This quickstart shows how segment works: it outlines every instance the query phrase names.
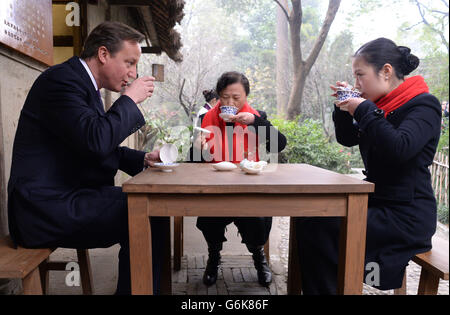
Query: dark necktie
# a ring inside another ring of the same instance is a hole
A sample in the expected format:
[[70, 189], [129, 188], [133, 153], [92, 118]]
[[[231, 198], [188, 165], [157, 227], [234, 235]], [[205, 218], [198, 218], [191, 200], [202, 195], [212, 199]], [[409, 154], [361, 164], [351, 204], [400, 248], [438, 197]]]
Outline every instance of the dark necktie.
[[103, 113], [104, 111], [104, 107], [102, 99], [100, 90], [97, 90], [97, 94], [99, 99], [99, 104], [102, 111]]
[[97, 94], [101, 103], [103, 103], [102, 100], [101, 94], [100, 90], [97, 90]]

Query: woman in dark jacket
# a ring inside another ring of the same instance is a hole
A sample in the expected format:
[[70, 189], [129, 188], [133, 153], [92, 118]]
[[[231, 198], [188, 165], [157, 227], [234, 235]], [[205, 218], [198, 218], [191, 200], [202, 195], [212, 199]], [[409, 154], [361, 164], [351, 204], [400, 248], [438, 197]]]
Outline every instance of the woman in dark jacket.
[[[229, 161], [237, 164], [244, 159], [259, 161], [258, 144], [264, 144], [267, 151], [271, 153], [277, 153], [283, 150], [286, 144], [286, 139], [267, 119], [266, 112], [254, 110], [246, 101], [250, 91], [248, 79], [243, 74], [236, 72], [226, 72], [218, 79], [216, 91], [221, 99], [214, 107], [201, 117], [201, 127], [213, 131], [201, 141], [197, 141], [191, 151], [191, 161], [211, 162]], [[209, 257], [202, 282], [209, 286], [216, 282], [222, 244], [226, 239], [224, 235], [226, 226], [233, 222], [237, 227], [242, 237], [242, 241], [253, 255], [254, 264], [256, 269], [259, 283], [264, 286], [268, 286], [271, 282], [272, 276], [264, 252], [263, 248], [268, 239], [272, 223], [272, 217], [198, 217], [197, 226], [202, 232], [208, 245]], [[237, 114], [232, 116], [229, 121], [224, 121], [221, 117], [220, 106], [233, 106], [238, 108]], [[243, 132], [241, 137], [239, 130]], [[261, 132], [265, 133], [264, 137]]]
[[[406, 47], [398, 46], [390, 40], [381, 38], [363, 45], [356, 53], [353, 62], [353, 70], [356, 81], [355, 86], [362, 93], [360, 98], [352, 98], [336, 104], [333, 115], [337, 140], [341, 144], [349, 147], [358, 145], [365, 165], [366, 180], [375, 184], [375, 192], [369, 196], [367, 227], [365, 282], [381, 290], [387, 290], [401, 287], [405, 269], [409, 261], [415, 254], [427, 251], [431, 248], [431, 240], [436, 228], [436, 202], [431, 184], [431, 176], [428, 168], [432, 163], [440, 137], [441, 111], [439, 101], [431, 95], [423, 78], [419, 76], [404, 78], [418, 67], [419, 59]], [[304, 294], [335, 294], [337, 289], [338, 251], [339, 230], [341, 220], [336, 218], [321, 219], [317, 218], [297, 219], [296, 226], [298, 238], [303, 290]], [[347, 83], [337, 82], [338, 87], [345, 87]], [[336, 93], [337, 87], [331, 87]]]

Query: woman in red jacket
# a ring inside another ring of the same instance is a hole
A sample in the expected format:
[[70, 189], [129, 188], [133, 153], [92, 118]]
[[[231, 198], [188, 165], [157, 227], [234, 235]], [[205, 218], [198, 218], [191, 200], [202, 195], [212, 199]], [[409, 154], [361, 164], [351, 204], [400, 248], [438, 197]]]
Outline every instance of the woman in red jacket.
[[[266, 151], [273, 153], [277, 153], [283, 150], [286, 144], [286, 139], [268, 120], [265, 112], [253, 109], [247, 102], [247, 97], [250, 92], [249, 81], [243, 74], [236, 72], [227, 72], [220, 77], [217, 84], [216, 90], [220, 98], [219, 102], [201, 118], [201, 126], [213, 132], [202, 141], [202, 147], [197, 149], [202, 151], [201, 162], [218, 162], [227, 161], [238, 163], [245, 159], [259, 161], [258, 144], [262, 143], [266, 145]], [[216, 282], [222, 244], [226, 239], [224, 235], [226, 226], [234, 221], [242, 237], [242, 241], [253, 255], [254, 264], [256, 268], [259, 283], [264, 286], [268, 286], [271, 282], [271, 272], [264, 254], [263, 248], [268, 239], [271, 228], [272, 217], [198, 217], [197, 226], [202, 232], [208, 245], [209, 257], [202, 282], [209, 286]], [[225, 121], [221, 113], [221, 106], [232, 106], [237, 108], [237, 113]], [[265, 130], [265, 138], [258, 137], [260, 130]], [[193, 150], [197, 150], [194, 144]]]

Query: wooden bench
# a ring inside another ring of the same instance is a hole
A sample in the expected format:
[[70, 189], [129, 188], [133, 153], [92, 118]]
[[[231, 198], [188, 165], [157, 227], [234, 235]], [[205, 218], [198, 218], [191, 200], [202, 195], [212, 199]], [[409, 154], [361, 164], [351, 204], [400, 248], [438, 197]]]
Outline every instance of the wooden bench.
[[[183, 222], [183, 217], [174, 217], [174, 270], [179, 271], [181, 268], [181, 258], [183, 255], [183, 239], [184, 235]], [[269, 247], [270, 240], [268, 240], [265, 245], [264, 248], [265, 254], [268, 261], [270, 262]]]
[[[445, 280], [449, 280], [449, 245], [448, 241], [440, 240], [442, 239], [433, 238], [433, 247], [430, 251], [416, 255], [412, 260], [416, 263], [421, 266], [421, 271], [417, 295], [437, 295], [440, 279]], [[405, 275], [403, 280], [403, 284], [401, 288], [394, 290], [394, 295], [405, 295], [407, 291], [406, 288], [406, 284], [407, 275], [405, 270]]]
[[[49, 261], [49, 256], [56, 249], [29, 249], [20, 247], [14, 248], [13, 243], [10, 237], [0, 237], [0, 278], [21, 279], [23, 288], [23, 294], [28, 295], [39, 295], [47, 293], [49, 278], [49, 271], [56, 270], [64, 270], [68, 262], [58, 261]], [[80, 278], [84, 294], [92, 294], [92, 275], [90, 267], [89, 257], [87, 249], [77, 249], [78, 262], [80, 269]]]

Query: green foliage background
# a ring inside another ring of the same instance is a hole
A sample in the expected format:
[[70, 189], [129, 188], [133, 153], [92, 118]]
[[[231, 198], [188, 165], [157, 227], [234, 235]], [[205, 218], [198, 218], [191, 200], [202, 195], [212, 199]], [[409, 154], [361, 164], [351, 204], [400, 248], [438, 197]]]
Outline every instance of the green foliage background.
[[351, 167], [362, 167], [362, 162], [358, 151], [354, 152], [352, 149], [344, 148], [335, 142], [331, 142], [325, 135], [320, 121], [307, 118], [303, 120], [299, 117], [295, 120], [291, 121], [278, 118], [271, 120], [272, 124], [277, 127], [279, 131], [285, 135], [287, 139], [287, 145], [284, 151], [280, 155], [279, 159], [280, 163], [305, 163], [323, 168], [345, 174], [352, 173]]

